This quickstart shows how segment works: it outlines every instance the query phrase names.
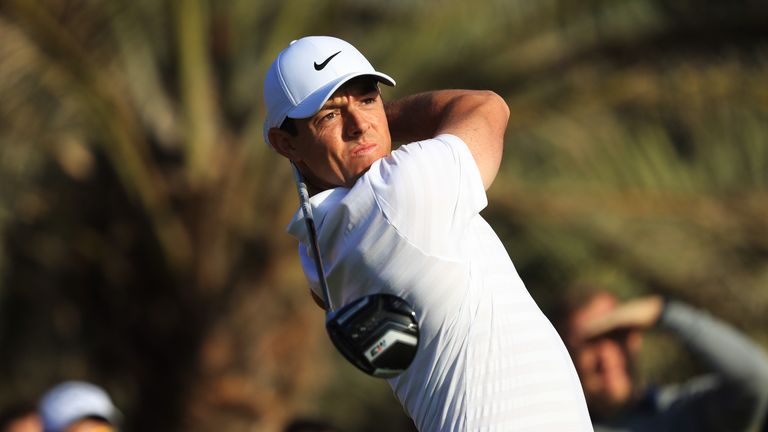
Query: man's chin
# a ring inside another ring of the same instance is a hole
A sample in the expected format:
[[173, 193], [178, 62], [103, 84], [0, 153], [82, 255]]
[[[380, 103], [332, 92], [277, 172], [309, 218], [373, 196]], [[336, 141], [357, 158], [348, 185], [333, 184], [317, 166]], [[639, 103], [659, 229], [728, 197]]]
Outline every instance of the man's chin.
[[620, 386], [609, 389], [606, 396], [608, 403], [614, 406], [619, 407], [624, 405], [630, 399], [631, 395], [631, 387]]
[[355, 164], [355, 172], [357, 173], [356, 178], [368, 171], [373, 164], [380, 159], [381, 159], [385, 156], [378, 154], [372, 155], [359, 159]]

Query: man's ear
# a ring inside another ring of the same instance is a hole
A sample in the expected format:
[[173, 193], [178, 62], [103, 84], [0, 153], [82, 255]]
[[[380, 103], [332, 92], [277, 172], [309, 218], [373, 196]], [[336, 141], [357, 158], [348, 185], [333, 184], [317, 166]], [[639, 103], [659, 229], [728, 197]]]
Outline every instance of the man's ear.
[[298, 157], [294, 143], [294, 138], [290, 133], [278, 128], [269, 128], [268, 135], [269, 141], [272, 146], [278, 153], [292, 161], [296, 162], [300, 160]]

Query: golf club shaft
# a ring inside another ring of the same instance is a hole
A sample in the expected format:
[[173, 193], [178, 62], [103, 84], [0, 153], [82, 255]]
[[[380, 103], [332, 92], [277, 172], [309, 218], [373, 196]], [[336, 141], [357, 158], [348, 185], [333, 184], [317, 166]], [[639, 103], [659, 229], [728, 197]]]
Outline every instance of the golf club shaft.
[[330, 294], [321, 257], [319, 245], [317, 238], [317, 233], [310, 204], [308, 190], [301, 174], [295, 164], [291, 163], [295, 177], [298, 191], [300, 204], [304, 217], [316, 270], [321, 287], [323, 296], [323, 300], [328, 312], [334, 311], [333, 310], [330, 300]]

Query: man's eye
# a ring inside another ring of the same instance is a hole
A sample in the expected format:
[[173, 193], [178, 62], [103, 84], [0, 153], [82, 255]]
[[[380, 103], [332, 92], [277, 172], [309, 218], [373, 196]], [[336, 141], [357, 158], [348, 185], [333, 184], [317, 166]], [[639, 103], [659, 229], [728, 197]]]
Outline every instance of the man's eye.
[[322, 121], [328, 121], [334, 118], [336, 118], [335, 117], [337, 113], [335, 112], [330, 112], [322, 117], [321, 120]]
[[369, 97], [371, 98], [366, 98], [363, 100], [363, 104], [370, 104], [375, 102], [376, 100], [376, 98], [374, 97]]

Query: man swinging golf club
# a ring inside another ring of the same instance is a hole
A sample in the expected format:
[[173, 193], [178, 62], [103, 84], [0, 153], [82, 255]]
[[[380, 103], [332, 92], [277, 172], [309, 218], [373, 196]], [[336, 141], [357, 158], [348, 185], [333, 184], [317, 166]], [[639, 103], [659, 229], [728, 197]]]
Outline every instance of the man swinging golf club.
[[[335, 37], [311, 36], [293, 42], [277, 56], [266, 74], [264, 95], [267, 111], [263, 134], [271, 147], [294, 164], [305, 204], [287, 228], [299, 241], [300, 258], [314, 295], [329, 312], [327, 322], [330, 337], [346, 357], [364, 372], [385, 377], [420, 431], [579, 431], [592, 430], [578, 378], [562, 341], [527, 292], [501, 242], [479, 213], [487, 204], [485, 190], [492, 184], [500, 163], [509, 110], [502, 98], [489, 91], [447, 90], [417, 94], [384, 104], [377, 84], [396, 85], [392, 78], [375, 70], [355, 47]], [[408, 143], [392, 151], [392, 140]]]

